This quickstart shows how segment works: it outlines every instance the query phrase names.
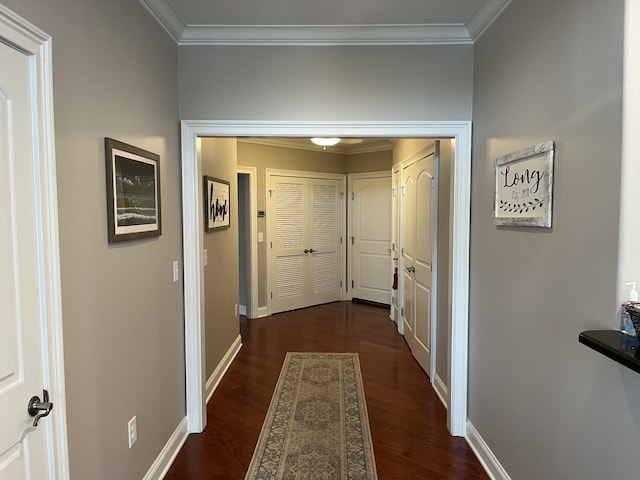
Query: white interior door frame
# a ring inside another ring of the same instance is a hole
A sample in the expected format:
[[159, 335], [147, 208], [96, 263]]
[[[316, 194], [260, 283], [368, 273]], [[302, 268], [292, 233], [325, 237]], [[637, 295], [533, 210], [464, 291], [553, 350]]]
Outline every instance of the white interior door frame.
[[256, 167], [249, 167], [237, 166], [237, 174], [245, 174], [249, 176], [249, 187], [250, 193], [249, 208], [250, 218], [248, 236], [250, 242], [249, 255], [248, 259], [250, 267], [249, 291], [246, 296], [250, 299], [250, 308], [246, 313], [249, 318], [258, 318], [258, 262], [257, 227], [257, 171]]
[[183, 250], [184, 259], [185, 327], [187, 419], [189, 432], [201, 432], [206, 424], [203, 321], [203, 263], [202, 259], [203, 231], [201, 223], [199, 192], [201, 185], [202, 166], [197, 151], [197, 137], [231, 137], [250, 136], [273, 137], [303, 137], [320, 136], [335, 137], [446, 138], [454, 138], [456, 144], [453, 166], [453, 217], [451, 262], [452, 322], [450, 332], [450, 407], [447, 412], [449, 432], [455, 436], [465, 436], [467, 416], [469, 269], [470, 193], [471, 169], [471, 121], [421, 122], [417, 121], [357, 122], [257, 121], [229, 120], [185, 120], [181, 122], [182, 140]]
[[38, 157], [38, 175], [36, 179], [39, 195], [37, 201], [36, 222], [40, 225], [41, 245], [39, 263], [42, 280], [39, 291], [44, 303], [44, 332], [42, 340], [45, 345], [43, 356], [43, 376], [55, 407], [51, 416], [52, 435], [49, 440], [50, 456], [55, 461], [49, 477], [66, 480], [70, 477], [69, 469], [63, 341], [62, 306], [59, 243], [54, 123], [53, 105], [52, 54], [51, 37], [4, 6], [0, 4], [0, 40], [17, 47], [33, 58], [36, 82], [33, 86], [38, 100], [36, 105], [38, 144], [33, 147]]
[[370, 172], [347, 174], [347, 206], [347, 229], [346, 233], [347, 267], [347, 288], [345, 294], [345, 300], [353, 300], [353, 288], [349, 288], [348, 284], [354, 279], [354, 258], [353, 253], [354, 247], [350, 240], [354, 233], [355, 227], [353, 221], [354, 219], [353, 202], [349, 200], [354, 192], [354, 180], [372, 179], [379, 178], [391, 178], [391, 170], [387, 171]]

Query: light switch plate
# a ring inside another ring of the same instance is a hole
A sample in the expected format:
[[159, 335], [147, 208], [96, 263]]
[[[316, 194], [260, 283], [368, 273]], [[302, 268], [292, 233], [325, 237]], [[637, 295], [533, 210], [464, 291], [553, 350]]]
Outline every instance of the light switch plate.
[[179, 281], [179, 265], [178, 261], [174, 261], [173, 264], [173, 282], [175, 283]]
[[262, 242], [264, 241], [264, 237], [263, 232], [258, 232], [258, 242]]

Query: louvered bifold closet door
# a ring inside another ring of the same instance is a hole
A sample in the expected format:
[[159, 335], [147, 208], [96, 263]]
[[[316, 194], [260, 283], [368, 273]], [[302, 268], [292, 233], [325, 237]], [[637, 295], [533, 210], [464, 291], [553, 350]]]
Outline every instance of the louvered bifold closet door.
[[291, 178], [272, 180], [270, 187], [272, 205], [271, 214], [273, 240], [270, 247], [272, 258], [271, 284], [272, 292], [271, 307], [272, 313], [290, 310], [307, 306], [309, 294], [308, 287], [308, 279], [310, 270], [308, 255], [303, 252], [309, 248], [307, 236], [306, 220], [308, 216], [307, 183], [306, 179]]
[[312, 247], [314, 251], [311, 255], [312, 266], [310, 304], [314, 305], [340, 300], [341, 259], [340, 233], [341, 215], [341, 183], [337, 180], [328, 180], [310, 179], [311, 209], [311, 229]]

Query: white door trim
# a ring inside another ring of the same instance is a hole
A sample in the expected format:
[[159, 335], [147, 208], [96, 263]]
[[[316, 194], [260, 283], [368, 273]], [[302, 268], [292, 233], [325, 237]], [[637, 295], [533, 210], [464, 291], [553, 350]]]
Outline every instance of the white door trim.
[[452, 324], [450, 330], [450, 407], [448, 411], [448, 427], [452, 435], [465, 436], [467, 411], [469, 263], [471, 152], [471, 121], [423, 122], [416, 121], [362, 122], [244, 121], [240, 120], [186, 120], [181, 122], [182, 130], [183, 245], [184, 257], [186, 379], [187, 413], [189, 432], [201, 432], [206, 424], [206, 412], [204, 400], [204, 371], [203, 300], [202, 283], [203, 267], [201, 253], [203, 238], [200, 210], [201, 164], [197, 151], [197, 138], [201, 136], [226, 137], [254, 136], [293, 137], [328, 136], [359, 137], [433, 138], [453, 137], [455, 141], [455, 152], [453, 166], [453, 205], [451, 289], [452, 293]]
[[33, 86], [38, 100], [36, 107], [38, 142], [34, 150], [38, 156], [38, 176], [36, 180], [40, 194], [37, 200], [36, 222], [40, 225], [41, 245], [41, 258], [38, 259], [43, 277], [40, 289], [45, 309], [44, 314], [46, 338], [43, 334], [44, 351], [43, 360], [44, 388], [48, 389], [55, 407], [49, 419], [52, 429], [52, 435], [49, 440], [50, 455], [55, 463], [49, 477], [64, 480], [69, 479], [68, 440], [66, 414], [66, 396], [64, 372], [63, 334], [58, 222], [54, 123], [53, 106], [52, 57], [51, 37], [4, 6], [0, 4], [0, 39], [19, 48], [33, 58], [38, 82]]
[[[353, 203], [350, 199], [353, 192], [353, 181], [356, 180], [380, 178], [387, 178], [391, 179], [391, 170], [385, 171], [354, 173], [347, 174], [347, 228], [345, 237], [347, 254], [347, 286], [345, 294], [345, 300], [353, 300], [353, 289], [348, 285], [354, 278], [354, 267], [353, 246], [350, 241], [353, 234], [354, 225], [353, 224]], [[391, 253], [390, 258], [394, 257]]]
[[250, 240], [249, 259], [250, 269], [250, 277], [249, 282], [250, 292], [247, 292], [250, 299], [250, 307], [246, 314], [249, 318], [258, 318], [258, 262], [257, 227], [257, 167], [249, 167], [237, 166], [237, 174], [245, 174], [249, 175], [249, 182], [250, 198], [249, 207], [250, 217], [248, 237]]

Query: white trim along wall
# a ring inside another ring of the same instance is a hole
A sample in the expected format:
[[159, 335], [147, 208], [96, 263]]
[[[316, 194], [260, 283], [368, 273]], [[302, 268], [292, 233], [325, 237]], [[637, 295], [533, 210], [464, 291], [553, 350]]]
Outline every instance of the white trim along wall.
[[239, 137], [243, 136], [278, 137], [300, 137], [323, 136], [409, 138], [454, 138], [456, 147], [453, 165], [453, 219], [451, 288], [453, 299], [450, 339], [450, 405], [447, 422], [452, 435], [465, 437], [467, 421], [467, 388], [469, 268], [470, 192], [471, 158], [471, 122], [320, 122], [185, 120], [182, 125], [183, 252], [184, 256], [185, 328], [187, 419], [189, 433], [200, 432], [206, 427], [205, 378], [203, 324], [204, 319], [203, 262], [202, 254], [203, 230], [201, 223], [199, 192], [201, 184], [202, 166], [197, 150], [197, 137]]

